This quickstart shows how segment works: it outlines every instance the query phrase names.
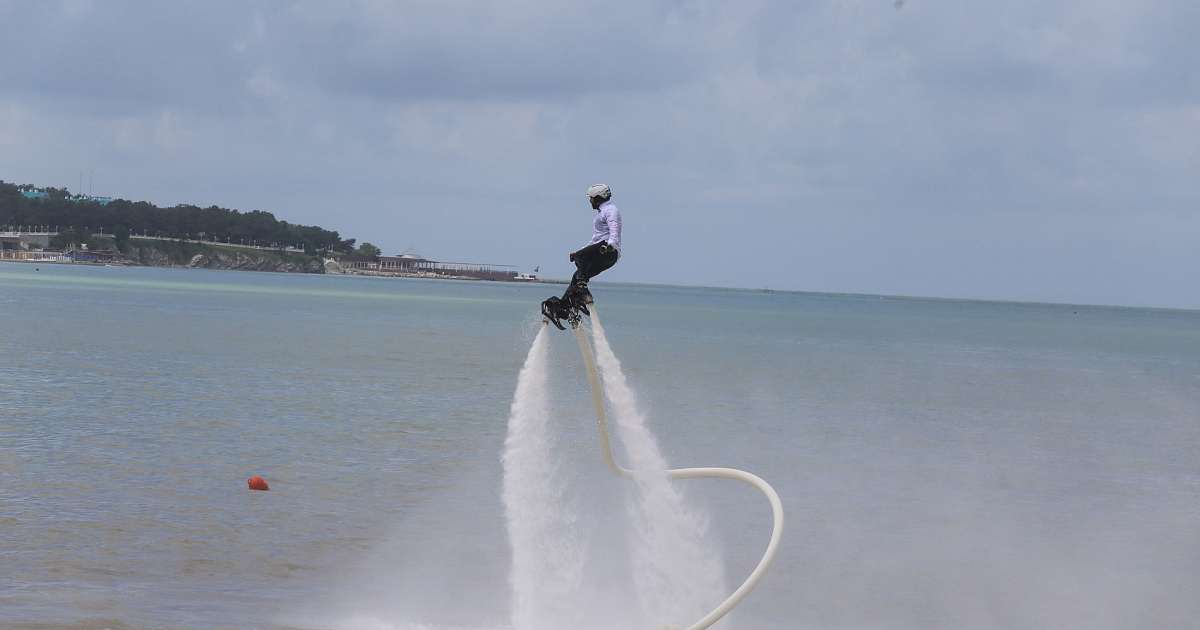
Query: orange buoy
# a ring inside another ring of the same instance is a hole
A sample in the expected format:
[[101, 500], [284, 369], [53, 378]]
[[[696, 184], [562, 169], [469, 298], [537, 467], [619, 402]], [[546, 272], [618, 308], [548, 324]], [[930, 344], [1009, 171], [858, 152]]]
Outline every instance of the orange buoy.
[[266, 491], [270, 489], [264, 479], [258, 476], [255, 476], [248, 479], [248, 485], [250, 490], [257, 490]]

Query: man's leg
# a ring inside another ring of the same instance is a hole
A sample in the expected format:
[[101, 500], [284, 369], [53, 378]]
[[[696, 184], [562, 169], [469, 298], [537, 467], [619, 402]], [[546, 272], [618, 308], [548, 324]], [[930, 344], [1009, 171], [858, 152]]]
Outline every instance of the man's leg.
[[583, 304], [582, 310], [586, 313], [586, 304], [592, 301], [588, 285], [590, 279], [611, 267], [617, 262], [619, 255], [616, 250], [610, 250], [603, 254], [599, 252], [601, 244], [597, 243], [586, 247], [575, 253], [575, 263], [577, 268], [572, 277], [571, 282], [561, 299], [568, 304]]

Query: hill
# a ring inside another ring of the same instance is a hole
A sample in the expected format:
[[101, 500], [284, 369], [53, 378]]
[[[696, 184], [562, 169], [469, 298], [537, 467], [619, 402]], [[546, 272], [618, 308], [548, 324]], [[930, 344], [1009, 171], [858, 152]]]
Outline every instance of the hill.
[[32, 226], [59, 233], [50, 243], [51, 247], [63, 248], [70, 243], [85, 244], [94, 249], [103, 246], [101, 242], [92, 243], [95, 234], [108, 233], [115, 236], [115, 246], [124, 253], [130, 237], [140, 236], [262, 246], [276, 248], [293, 247], [314, 256], [321, 252], [355, 252], [355, 239], [342, 239], [338, 232], [314, 226], [296, 225], [277, 219], [272, 213], [256, 210], [245, 213], [215, 206], [203, 208], [185, 204], [164, 209], [148, 202], [72, 195], [65, 189], [46, 188], [40, 189], [28, 184], [18, 185], [0, 180], [0, 228], [15, 230]]

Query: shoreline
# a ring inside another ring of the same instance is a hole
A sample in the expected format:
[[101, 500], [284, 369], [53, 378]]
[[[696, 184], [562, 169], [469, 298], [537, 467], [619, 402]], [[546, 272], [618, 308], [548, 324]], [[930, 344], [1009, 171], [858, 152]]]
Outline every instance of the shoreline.
[[523, 284], [568, 284], [569, 280], [556, 280], [536, 278], [528, 279], [511, 279], [503, 280], [463, 275], [446, 275], [429, 272], [397, 272], [359, 269], [348, 269], [341, 271], [326, 271], [323, 275], [356, 275], [378, 277], [394, 277], [461, 280]]
[[51, 258], [34, 259], [26, 258], [0, 258], [0, 263], [13, 263], [100, 267], [127, 267], [189, 269], [221, 269], [233, 271], [245, 271], [267, 273], [292, 273], [337, 276], [362, 276], [454, 280], [526, 284], [555, 284], [562, 285], [569, 284], [568, 280], [545, 279], [541, 278], [502, 280], [461, 275], [440, 274], [429, 272], [400, 272], [354, 269], [348, 269], [337, 271], [292, 271], [277, 269], [264, 269], [229, 267], [217, 267], [198, 265], [161, 265], [147, 264], [125, 260], [117, 260], [108, 262], [98, 261], [62, 260]]

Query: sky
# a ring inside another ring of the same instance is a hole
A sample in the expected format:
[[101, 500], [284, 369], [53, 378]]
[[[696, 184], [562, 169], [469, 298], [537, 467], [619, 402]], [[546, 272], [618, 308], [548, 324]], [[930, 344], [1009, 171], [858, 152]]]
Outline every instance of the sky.
[[1200, 309], [1200, 4], [1193, 0], [955, 0], [689, 0], [532, 1], [528, 0], [96, 1], [0, 0], [0, 180], [170, 206], [184, 204], [267, 211], [292, 224], [316, 225], [397, 254], [411, 249], [433, 260], [508, 265], [549, 278], [570, 277], [568, 254], [589, 241], [594, 213], [584, 195], [591, 183], [608, 183], [625, 220], [622, 259], [601, 281], [1039, 302]]

